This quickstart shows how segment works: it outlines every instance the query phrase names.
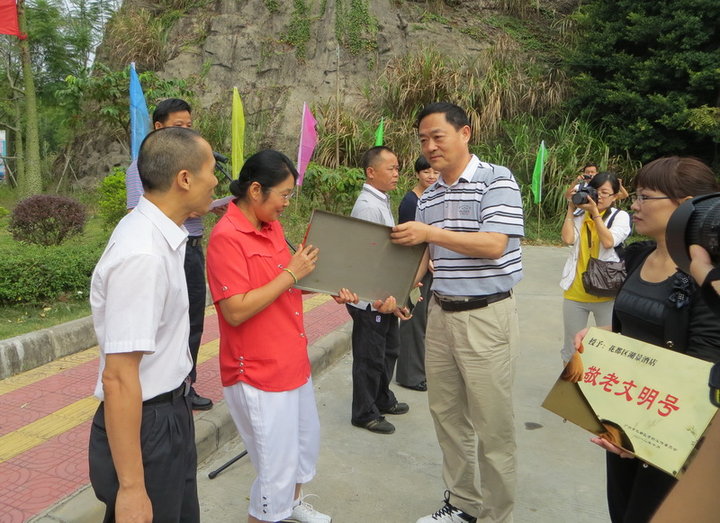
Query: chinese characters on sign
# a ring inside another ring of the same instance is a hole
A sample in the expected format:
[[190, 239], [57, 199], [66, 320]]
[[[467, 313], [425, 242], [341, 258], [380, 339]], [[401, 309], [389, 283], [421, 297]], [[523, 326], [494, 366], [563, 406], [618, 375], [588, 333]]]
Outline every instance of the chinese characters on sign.
[[[651, 409], [660, 394], [659, 390], [644, 386], [639, 391], [635, 391], [640, 387], [632, 380], [622, 380], [615, 373], [611, 372], [603, 375], [602, 371], [598, 367], [592, 366], [585, 373], [583, 382], [596, 386], [600, 386], [604, 392], [612, 393], [616, 396], [621, 396], [626, 402], [633, 402], [640, 407], [644, 406], [647, 410]], [[678, 397], [667, 393], [664, 399], [657, 401], [660, 406], [657, 410], [657, 414], [664, 417], [681, 408], [677, 405]], [[614, 387], [619, 384], [621, 387]]]
[[[585, 372], [581, 381], [570, 388], [554, 386], [546, 401], [553, 397], [547, 407], [561, 416], [597, 434], [603, 431], [602, 426], [613, 425], [623, 433], [623, 445], [641, 459], [674, 476], [678, 475], [717, 410], [707, 399], [707, 384], [711, 363], [597, 328], [591, 328], [583, 340], [584, 352], [581, 356]], [[571, 396], [558, 395], [558, 389]], [[588, 424], [588, 414], [594, 422]]]

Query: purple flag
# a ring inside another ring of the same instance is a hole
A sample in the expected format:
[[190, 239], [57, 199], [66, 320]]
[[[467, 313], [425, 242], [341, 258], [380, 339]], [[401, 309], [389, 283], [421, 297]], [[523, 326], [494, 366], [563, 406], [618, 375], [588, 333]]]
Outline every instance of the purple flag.
[[301, 126], [300, 141], [298, 155], [297, 167], [299, 174], [297, 182], [297, 186], [301, 186], [303, 182], [304, 177], [309, 161], [318, 142], [317, 130], [315, 129], [316, 121], [306, 103], [303, 104], [303, 112]]

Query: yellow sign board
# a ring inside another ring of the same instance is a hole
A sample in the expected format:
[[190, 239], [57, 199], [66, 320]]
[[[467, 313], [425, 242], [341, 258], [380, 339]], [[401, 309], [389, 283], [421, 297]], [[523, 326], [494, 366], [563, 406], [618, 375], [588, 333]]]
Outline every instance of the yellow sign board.
[[[585, 374], [574, 391], [579, 391], [584, 401], [601, 423], [616, 426], [623, 434], [623, 447], [641, 459], [674, 476], [678, 475], [717, 410], [708, 399], [708, 378], [712, 363], [643, 342], [598, 328], [591, 328], [583, 340], [584, 352], [582, 356]], [[586, 428], [589, 424], [574, 420], [579, 413], [567, 411], [568, 402], [552, 390], [543, 406]], [[567, 391], [567, 384], [560, 389]]]

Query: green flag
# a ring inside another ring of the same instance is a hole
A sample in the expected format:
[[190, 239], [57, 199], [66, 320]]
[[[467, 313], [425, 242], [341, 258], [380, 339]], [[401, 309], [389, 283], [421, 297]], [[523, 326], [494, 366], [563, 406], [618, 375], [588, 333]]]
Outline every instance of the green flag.
[[542, 200], [542, 186], [543, 170], [547, 155], [547, 150], [543, 141], [542, 141], [538, 150], [534, 168], [532, 177], [531, 188], [534, 198], [534, 203], [540, 203]]
[[381, 117], [381, 120], [379, 125], [376, 130], [375, 135], [375, 146], [380, 146], [384, 145], [384, 117]]

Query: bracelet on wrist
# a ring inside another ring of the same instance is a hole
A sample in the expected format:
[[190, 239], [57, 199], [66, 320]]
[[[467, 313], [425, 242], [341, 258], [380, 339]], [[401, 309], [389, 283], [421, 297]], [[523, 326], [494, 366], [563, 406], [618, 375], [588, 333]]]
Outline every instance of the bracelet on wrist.
[[294, 281], [294, 285], [298, 283], [298, 279], [294, 273], [293, 272], [293, 271], [287, 268], [286, 268], [281, 269], [289, 274], [290, 274]]

